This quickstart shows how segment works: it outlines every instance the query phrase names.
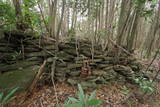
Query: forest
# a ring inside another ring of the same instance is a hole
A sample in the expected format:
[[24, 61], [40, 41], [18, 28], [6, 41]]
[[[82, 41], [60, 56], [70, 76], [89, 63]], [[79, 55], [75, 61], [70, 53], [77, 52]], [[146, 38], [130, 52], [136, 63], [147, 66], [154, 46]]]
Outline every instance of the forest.
[[0, 0], [0, 107], [160, 107], [160, 0]]

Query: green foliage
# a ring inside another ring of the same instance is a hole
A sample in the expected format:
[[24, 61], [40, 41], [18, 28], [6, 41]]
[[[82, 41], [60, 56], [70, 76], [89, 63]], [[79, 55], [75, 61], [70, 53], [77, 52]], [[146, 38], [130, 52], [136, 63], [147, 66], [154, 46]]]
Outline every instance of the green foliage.
[[[134, 0], [133, 3], [135, 4], [135, 8], [139, 10], [141, 14], [142, 17], [143, 15], [146, 19], [146, 16], [150, 16], [153, 15], [155, 7], [156, 7], [157, 1], [158, 0]], [[148, 5], [146, 8], [145, 5], [147, 2], [148, 4]]]
[[[15, 15], [15, 10], [14, 9], [9, 2], [4, 2], [0, 0], [0, 23], [6, 25], [4, 24], [9, 25], [10, 24], [11, 25], [12, 22], [13, 24], [16, 20]], [[4, 29], [9, 29], [8, 28], [8, 27], [12, 28], [10, 27], [16, 27], [12, 25], [12, 26], [7, 26], [7, 28], [6, 27], [5, 25]]]
[[12, 55], [11, 53], [11, 59], [13, 60], [17, 60], [20, 56], [21, 58], [21, 52], [19, 52], [15, 51]]
[[151, 81], [149, 81], [144, 78], [136, 78], [135, 81], [135, 83], [137, 83], [142, 91], [142, 92], [147, 93], [151, 93], [155, 91], [154, 84], [155, 86], [155, 83]]
[[8, 103], [10, 101], [14, 99], [16, 97], [13, 96], [18, 89], [19, 88], [15, 88], [9, 92], [5, 97], [4, 94], [5, 93], [0, 93], [0, 107], [4, 107], [4, 105]]
[[77, 93], [78, 98], [69, 97], [68, 99], [69, 100], [65, 102], [65, 107], [102, 107], [101, 104], [102, 102], [100, 100], [96, 99], [96, 91], [93, 91], [90, 96], [84, 93], [84, 92], [80, 84], [78, 84], [78, 88], [79, 90], [78, 95]]

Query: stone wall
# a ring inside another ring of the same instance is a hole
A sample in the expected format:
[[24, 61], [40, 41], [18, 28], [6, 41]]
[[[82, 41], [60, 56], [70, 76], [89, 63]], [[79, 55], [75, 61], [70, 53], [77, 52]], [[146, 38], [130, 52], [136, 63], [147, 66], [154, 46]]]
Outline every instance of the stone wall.
[[[103, 84], [107, 82], [112, 80], [116, 80], [121, 78], [126, 79], [131, 81], [137, 76], [139, 76], [143, 73], [140, 71], [142, 66], [141, 65], [136, 59], [130, 56], [123, 52], [120, 56], [118, 61], [115, 55], [115, 51], [113, 50], [109, 52], [104, 52], [102, 51], [100, 46], [95, 46], [94, 49], [94, 57], [92, 61], [91, 47], [92, 47], [90, 42], [86, 41], [79, 41], [78, 44], [73, 40], [71, 40], [67, 42], [60, 43], [59, 48], [59, 52], [57, 53], [57, 57], [55, 57], [55, 52], [56, 52], [54, 44], [55, 43], [50, 40], [33, 38], [32, 35], [16, 32], [6, 32], [5, 37], [0, 39], [0, 52], [1, 56], [0, 65], [0, 72], [1, 72], [0, 76], [3, 76], [9, 72], [17, 72], [21, 70], [24, 71], [21, 69], [26, 69], [29, 71], [27, 72], [32, 72], [31, 81], [34, 76], [35, 72], [33, 72], [33, 68], [37, 68], [42, 64], [44, 60], [47, 60], [46, 73], [50, 73], [51, 71], [51, 66], [54, 60], [56, 59], [56, 61], [55, 80], [61, 82], [66, 81], [70, 84], [74, 85], [78, 83], [81, 83], [84, 88], [93, 88], [97, 86], [97, 84]], [[91, 67], [91, 75], [82, 78], [80, 75], [81, 75], [81, 69], [85, 60], [90, 62], [89, 66]], [[26, 75], [26, 72], [24, 72], [24, 75]], [[0, 82], [2, 81], [0, 78]], [[1, 84], [0, 88], [2, 88]]]

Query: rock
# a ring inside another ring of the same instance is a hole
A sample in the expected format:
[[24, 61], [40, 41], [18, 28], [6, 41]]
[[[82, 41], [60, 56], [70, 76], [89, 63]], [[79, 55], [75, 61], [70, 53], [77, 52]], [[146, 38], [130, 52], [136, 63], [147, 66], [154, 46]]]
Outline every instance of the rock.
[[136, 59], [132, 57], [127, 57], [127, 62], [130, 64], [135, 61], [136, 61]]
[[61, 72], [55, 72], [55, 77], [65, 77], [65, 73]]
[[91, 57], [92, 56], [90, 51], [84, 50], [83, 49], [82, 54], [88, 57]]
[[27, 58], [26, 61], [42, 61], [42, 59], [38, 57], [30, 57], [32, 58]]
[[73, 61], [74, 57], [74, 56], [71, 55], [64, 52], [65, 51], [60, 51], [57, 55], [59, 59], [63, 60], [64, 61]]
[[55, 46], [53, 45], [50, 45], [43, 47], [47, 50], [56, 50]]
[[85, 62], [83, 61], [77, 61], [74, 63], [79, 64], [83, 64]]
[[50, 57], [48, 58], [47, 59], [48, 64], [49, 63], [53, 63], [54, 60], [55, 62], [56, 58], [54, 57]]
[[67, 67], [67, 63], [66, 62], [63, 62], [56, 65], [59, 67]]
[[47, 54], [43, 51], [39, 51], [41, 52], [34, 52], [26, 54], [24, 55], [28, 58], [33, 57], [39, 57], [48, 56], [48, 54]]
[[72, 79], [69, 78], [67, 81], [69, 84], [73, 85], [77, 85], [78, 84], [78, 80]]
[[102, 69], [105, 71], [109, 71], [112, 70], [114, 66], [108, 66]]
[[97, 77], [97, 76], [90, 75], [92, 76], [88, 76], [82, 80], [88, 81], [91, 80], [98, 78]]
[[107, 75], [106, 74], [106, 72], [102, 70], [93, 70], [92, 73], [92, 75], [99, 76]]
[[133, 61], [132, 63], [131, 61], [131, 65], [137, 66], [139, 68], [137, 69], [142, 69], [142, 64], [141, 63], [137, 61]]
[[75, 57], [74, 61], [75, 60], [76, 61], [81, 61], [89, 59], [85, 56], [80, 56], [82, 57]]
[[93, 66], [97, 66], [97, 64], [95, 62], [91, 62], [89, 65], [93, 67]]
[[95, 54], [94, 59], [102, 59], [106, 56], [102, 55], [96, 55]]
[[69, 75], [73, 77], [80, 76], [81, 71], [77, 70], [78, 71], [72, 71], [68, 73]]
[[0, 92], [6, 92], [13, 89], [14, 88], [18, 87], [22, 90], [20, 91], [25, 90], [26, 90], [31, 83], [34, 77], [36, 72], [39, 70], [39, 66], [31, 66], [29, 67], [28, 67], [24, 69], [20, 69], [12, 70], [12, 72], [7, 72], [1, 75], [0, 76]]
[[60, 68], [56, 67], [56, 72], [62, 72], [60, 73], [70, 72], [70, 70], [66, 67]]
[[62, 50], [70, 55], [77, 56], [76, 49], [64, 49]]
[[1, 72], [6, 72], [16, 70], [20, 68], [25, 68], [25, 69], [30, 66], [32, 66], [38, 63], [34, 61], [27, 61], [23, 62], [25, 61], [21, 61], [19, 62], [18, 62], [14, 64], [9, 65], [1, 66], [0, 67]]
[[94, 54], [97, 55], [102, 55], [103, 54], [102, 51], [98, 50], [94, 50]]
[[82, 64], [68, 64], [68, 67], [69, 69], [80, 68], [82, 67]]
[[33, 47], [24, 46], [24, 51], [25, 53], [28, 52], [26, 53], [31, 52], [37, 52], [41, 51], [39, 48]]
[[97, 84], [102, 84], [106, 83], [106, 80], [101, 76], [97, 77], [94, 79], [88, 81], [90, 82], [95, 82]]
[[114, 65], [114, 70], [118, 73], [126, 77], [127, 79], [132, 80], [135, 76], [134, 70], [133, 72], [132, 70], [129, 66], [117, 65], [115, 67]]
[[104, 57], [104, 60], [107, 62], [103, 62], [107, 64], [111, 64], [115, 63], [115, 58], [111, 57]]
[[139, 67], [135, 65], [130, 65], [131, 69], [136, 72], [140, 71], [139, 70]]
[[92, 61], [96, 63], [99, 63], [103, 61], [103, 59], [93, 59]]
[[64, 77], [55, 77], [55, 81], [56, 80], [59, 82], [63, 82], [67, 79]]
[[116, 79], [118, 74], [117, 75], [117, 71], [116, 73], [113, 69], [108, 70], [106, 71], [106, 75], [103, 75], [104, 79], [107, 81], [111, 80]]
[[72, 45], [69, 44], [63, 43], [59, 45], [59, 49], [61, 50], [66, 49], [75, 49], [75, 45], [70, 46]]
[[118, 71], [116, 72], [121, 71], [128, 72], [132, 72], [132, 70], [129, 66], [117, 65], [113, 67], [115, 71]]
[[97, 68], [101, 69], [106, 68], [111, 66], [113, 65], [103, 64], [99, 64], [98, 63]]
[[83, 89], [94, 88], [98, 87], [97, 86], [97, 84], [93, 82], [84, 81], [80, 82], [80, 83]]

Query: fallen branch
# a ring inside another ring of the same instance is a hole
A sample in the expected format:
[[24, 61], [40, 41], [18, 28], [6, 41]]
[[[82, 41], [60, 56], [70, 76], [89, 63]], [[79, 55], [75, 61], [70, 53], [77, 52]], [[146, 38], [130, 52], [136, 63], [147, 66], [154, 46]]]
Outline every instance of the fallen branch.
[[46, 64], [46, 60], [45, 60], [38, 71], [34, 78], [32, 83], [28, 89], [27, 95], [28, 93], [32, 93], [32, 92], [36, 85], [40, 77], [44, 71], [44, 68]]
[[59, 104], [57, 91], [56, 88], [54, 80], [54, 76], [56, 65], [56, 63], [57, 59], [55, 59], [52, 64], [51, 71], [51, 78], [54, 90], [55, 91], [56, 103]]

